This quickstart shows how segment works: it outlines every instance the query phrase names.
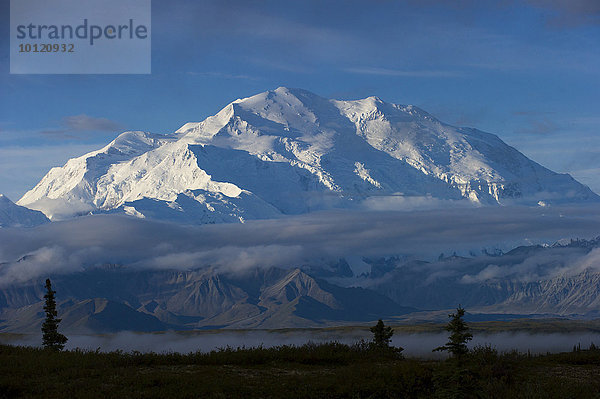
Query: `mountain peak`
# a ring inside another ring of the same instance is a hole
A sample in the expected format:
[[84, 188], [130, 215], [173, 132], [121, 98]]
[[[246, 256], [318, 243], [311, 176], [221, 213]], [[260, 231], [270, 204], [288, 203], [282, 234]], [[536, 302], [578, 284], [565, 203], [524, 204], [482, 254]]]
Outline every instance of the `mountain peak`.
[[309, 91], [297, 88], [291, 88], [283, 86], [281, 86], [273, 90], [272, 90], [268, 92], [273, 92], [278, 94], [281, 95], [294, 95], [302, 93], [304, 93], [315, 96], [315, 94], [310, 92]]
[[370, 96], [366, 98], [365, 99], [365, 100], [369, 100], [375, 103], [379, 103], [380, 104], [384, 102], [382, 99], [376, 96]]

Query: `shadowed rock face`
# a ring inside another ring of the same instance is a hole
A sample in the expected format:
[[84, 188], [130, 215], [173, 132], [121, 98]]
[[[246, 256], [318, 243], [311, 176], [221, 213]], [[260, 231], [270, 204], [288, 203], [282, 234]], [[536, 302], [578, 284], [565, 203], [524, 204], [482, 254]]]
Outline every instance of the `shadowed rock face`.
[[305, 90], [280, 88], [235, 101], [202, 122], [186, 124], [174, 134], [158, 135], [141, 132], [125, 132], [102, 149], [70, 160], [61, 168], [53, 168], [38, 185], [20, 199], [19, 204], [40, 210], [53, 220], [91, 213], [108, 212], [176, 221], [182, 223], [222, 223], [300, 214], [321, 209], [353, 207], [368, 198], [403, 197], [424, 197], [488, 205], [507, 204], [546, 204], [598, 201], [599, 197], [568, 175], [555, 173], [530, 160], [495, 136], [475, 129], [455, 127], [442, 122], [416, 107], [386, 103], [375, 97], [352, 101], [327, 100]]
[[[60, 298], [69, 298], [60, 302], [59, 311], [63, 321], [61, 325], [66, 331], [94, 331], [99, 332], [125, 330], [156, 331], [170, 328], [181, 329], [211, 327], [270, 328], [320, 326], [331, 322], [369, 320], [385, 315], [400, 314], [409, 310], [374, 292], [357, 288], [342, 288], [311, 277], [298, 269], [290, 270], [275, 269], [255, 270], [241, 276], [216, 275], [212, 271], [194, 272], [132, 272], [126, 269], [100, 269], [54, 278], [53, 282]], [[43, 291], [33, 284], [28, 286], [6, 288], [1, 292], [2, 312], [0, 331], [37, 331], [43, 319], [42, 305]]]

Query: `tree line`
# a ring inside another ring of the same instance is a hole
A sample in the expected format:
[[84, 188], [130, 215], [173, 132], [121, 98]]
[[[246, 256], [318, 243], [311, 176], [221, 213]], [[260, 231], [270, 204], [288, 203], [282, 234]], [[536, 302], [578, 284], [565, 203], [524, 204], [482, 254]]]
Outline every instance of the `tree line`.
[[[467, 324], [464, 320], [465, 310], [460, 304], [454, 313], [449, 314], [450, 320], [445, 328], [450, 334], [448, 338], [448, 342], [444, 345], [433, 349], [433, 351], [447, 351], [454, 357], [461, 357], [469, 352], [467, 345], [468, 341], [472, 340], [473, 336]], [[381, 350], [391, 349], [390, 342], [394, 332], [392, 328], [385, 325], [380, 318], [376, 325], [369, 329], [373, 334], [373, 339], [372, 344], [374, 348]], [[400, 352], [404, 349], [399, 347], [393, 349]]]

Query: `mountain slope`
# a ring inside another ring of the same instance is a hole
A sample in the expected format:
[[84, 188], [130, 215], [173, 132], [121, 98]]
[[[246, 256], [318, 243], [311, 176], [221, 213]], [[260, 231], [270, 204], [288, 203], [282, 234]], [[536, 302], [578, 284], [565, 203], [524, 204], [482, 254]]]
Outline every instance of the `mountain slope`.
[[[453, 256], [430, 262], [394, 258], [366, 261], [372, 266], [371, 273], [361, 278], [336, 278], [332, 280], [341, 285], [357, 284], [375, 291], [405, 305], [428, 309], [441, 309], [459, 303], [473, 311], [516, 314], [597, 315], [600, 311], [600, 239], [575, 241], [565, 245], [542, 246], [538, 245], [518, 247], [504, 254], [495, 256], [485, 255], [469, 258]], [[373, 272], [374, 266], [386, 263], [384, 274]]]
[[52, 218], [63, 218], [91, 212], [119, 212], [141, 217], [150, 217], [201, 223], [237, 221], [309, 212], [313, 210], [355, 206], [368, 197], [426, 196], [446, 200], [466, 199], [478, 204], [543, 203], [598, 201], [600, 197], [568, 175], [555, 173], [530, 160], [494, 135], [468, 128], [457, 128], [441, 122], [418, 108], [386, 103], [375, 97], [352, 101], [327, 100], [304, 90], [280, 88], [230, 103], [218, 113], [199, 123], [188, 123], [172, 135], [162, 136], [139, 132], [124, 133], [103, 149], [69, 161], [64, 167], [52, 169], [36, 187], [23, 196], [18, 204], [40, 210]]
[[44, 214], [38, 211], [32, 210], [25, 207], [14, 204], [13, 202], [4, 195], [0, 194], [0, 228], [5, 227], [31, 227], [49, 222], [49, 221]]
[[[275, 268], [258, 269], [237, 275], [218, 274], [209, 269], [182, 272], [178, 271], [137, 271], [126, 268], [91, 268], [85, 272], [52, 276], [53, 284], [62, 299], [59, 308], [65, 330], [77, 331], [86, 329], [96, 331], [139, 330], [148, 331], [171, 328], [181, 329], [222, 327], [241, 328], [275, 328], [321, 326], [339, 322], [370, 321], [383, 317], [407, 313], [415, 309], [400, 306], [388, 298], [366, 289], [339, 287], [314, 278], [298, 269], [288, 270]], [[43, 302], [43, 287], [35, 280], [25, 284], [0, 287], [0, 331], [38, 331], [44, 315], [41, 310]]]
[[[135, 310], [125, 304], [107, 300], [103, 298], [92, 298], [78, 301], [68, 300], [58, 304], [58, 311], [61, 316], [61, 330], [73, 333], [103, 333], [127, 330], [134, 331], [164, 331], [174, 326], [160, 322], [157, 318]], [[17, 309], [3, 309], [0, 313], [0, 330], [7, 332], [39, 332], [44, 319], [43, 301]]]

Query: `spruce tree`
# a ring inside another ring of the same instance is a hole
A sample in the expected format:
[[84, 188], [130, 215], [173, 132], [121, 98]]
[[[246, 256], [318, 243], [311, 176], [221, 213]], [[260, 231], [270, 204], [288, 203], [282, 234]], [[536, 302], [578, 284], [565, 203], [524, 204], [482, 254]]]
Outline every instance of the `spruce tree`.
[[448, 342], [443, 346], [434, 349], [433, 351], [448, 351], [455, 357], [460, 357], [468, 353], [467, 342], [471, 340], [473, 336], [469, 331], [469, 328], [463, 319], [466, 311], [459, 305], [456, 312], [449, 315], [450, 320], [445, 328], [450, 333]]
[[58, 332], [58, 325], [62, 319], [57, 318], [57, 314], [55, 296], [56, 291], [52, 291], [51, 280], [47, 278], [45, 287], [47, 292], [44, 296], [45, 300], [44, 310], [46, 314], [46, 318], [41, 329], [43, 334], [42, 341], [44, 348], [59, 351], [63, 349], [65, 344], [67, 341], [67, 337]]
[[390, 340], [394, 333], [391, 327], [384, 325], [383, 320], [379, 319], [377, 324], [369, 329], [373, 334], [373, 344], [376, 348], [380, 349], [384, 349], [389, 347]]

